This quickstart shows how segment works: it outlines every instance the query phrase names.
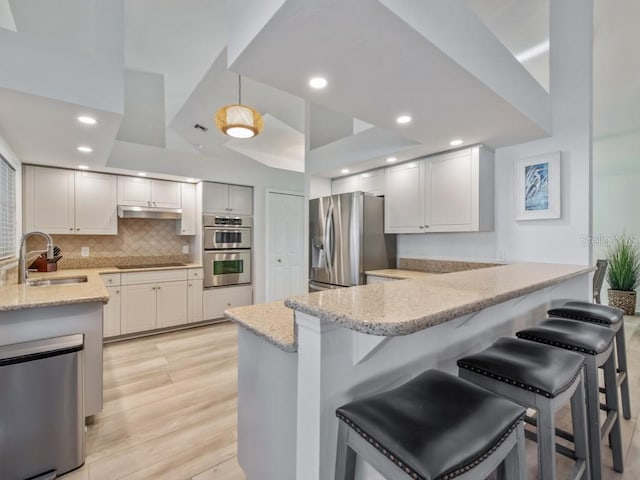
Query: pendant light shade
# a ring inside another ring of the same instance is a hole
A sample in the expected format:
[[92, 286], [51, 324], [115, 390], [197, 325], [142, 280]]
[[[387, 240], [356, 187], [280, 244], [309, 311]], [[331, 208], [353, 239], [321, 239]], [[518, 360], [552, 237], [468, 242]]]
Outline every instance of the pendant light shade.
[[262, 130], [264, 126], [262, 117], [258, 111], [251, 107], [241, 103], [241, 80], [239, 75], [238, 79], [239, 85], [239, 99], [238, 103], [225, 106], [219, 109], [216, 114], [216, 126], [224, 133], [229, 136], [236, 138], [250, 138], [259, 134]]

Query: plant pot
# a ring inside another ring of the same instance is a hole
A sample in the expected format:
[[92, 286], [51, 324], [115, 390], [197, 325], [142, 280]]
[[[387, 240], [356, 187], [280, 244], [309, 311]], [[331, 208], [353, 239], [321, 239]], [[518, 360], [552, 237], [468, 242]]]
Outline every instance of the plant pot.
[[608, 301], [610, 306], [615, 307], [622, 309], [625, 313], [625, 315], [635, 315], [636, 301], [636, 291], [627, 291], [608, 289]]

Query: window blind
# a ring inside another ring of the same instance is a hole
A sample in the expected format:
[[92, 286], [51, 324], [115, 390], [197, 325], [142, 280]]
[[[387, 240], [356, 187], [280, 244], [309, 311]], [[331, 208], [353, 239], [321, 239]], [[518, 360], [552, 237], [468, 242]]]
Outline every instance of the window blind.
[[5, 158], [0, 155], [0, 259], [8, 258], [15, 256], [16, 230], [16, 200], [15, 171]]

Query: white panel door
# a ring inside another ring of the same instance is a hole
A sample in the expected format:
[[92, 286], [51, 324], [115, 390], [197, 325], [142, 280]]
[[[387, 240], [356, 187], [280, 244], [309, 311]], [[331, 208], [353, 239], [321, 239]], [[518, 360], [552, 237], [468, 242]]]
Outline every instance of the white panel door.
[[122, 205], [145, 206], [150, 206], [151, 198], [151, 180], [146, 178], [122, 176], [118, 176], [117, 180], [118, 188], [117, 203]]
[[77, 171], [75, 175], [75, 228], [77, 234], [94, 235], [117, 235], [117, 176], [92, 172], [83, 172]]
[[250, 187], [234, 185], [229, 185], [229, 192], [228, 201], [229, 213], [236, 215], [251, 215], [253, 210], [252, 207], [252, 188]]
[[71, 170], [28, 166], [25, 170], [26, 181], [25, 204], [25, 231], [39, 230], [51, 234], [75, 234], [75, 189], [74, 184], [75, 172]]
[[290, 296], [305, 293], [307, 286], [307, 280], [305, 272], [305, 263], [306, 259], [304, 253], [305, 240], [304, 236], [305, 206], [304, 196], [273, 192], [268, 192], [267, 230], [268, 240], [266, 287], [266, 301], [273, 301], [283, 299]]
[[171, 181], [157, 180], [151, 180], [151, 198], [152, 206], [166, 208], [181, 208], [181, 183]]
[[187, 283], [188, 309], [188, 322], [191, 323], [198, 322], [203, 320], [203, 280], [197, 280], [189, 279]]
[[424, 161], [416, 161], [386, 169], [385, 188], [385, 233], [415, 233], [424, 231], [424, 202], [423, 198], [424, 166]]
[[121, 333], [126, 334], [156, 329], [156, 283], [150, 284], [145, 284], [125, 285], [121, 287], [122, 296], [121, 313]]
[[187, 281], [175, 281], [173, 282], [167, 282], [157, 283], [156, 287], [157, 295], [157, 328], [186, 324], [187, 322]]

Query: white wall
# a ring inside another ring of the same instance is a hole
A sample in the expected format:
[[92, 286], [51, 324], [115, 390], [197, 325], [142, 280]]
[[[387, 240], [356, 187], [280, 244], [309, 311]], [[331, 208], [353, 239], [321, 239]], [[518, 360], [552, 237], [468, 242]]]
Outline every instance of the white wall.
[[[591, 260], [590, 249], [585, 238], [591, 235], [591, 210], [592, 74], [593, 6], [591, 0], [568, 0], [560, 2], [551, 2], [550, 34], [552, 47], [550, 53], [550, 85], [552, 103], [553, 133], [549, 138], [498, 149], [495, 153], [496, 210], [496, 233], [424, 235], [401, 235], [398, 242], [399, 256], [417, 256], [435, 258], [457, 258], [479, 260], [503, 259], [508, 262], [523, 261], [581, 264], [589, 264]], [[515, 222], [514, 195], [514, 162], [519, 159], [556, 151], [562, 151], [562, 214], [561, 219]]]
[[227, 158], [213, 158], [202, 155], [179, 152], [127, 142], [116, 141], [107, 167], [123, 168], [199, 178], [208, 181], [254, 186], [254, 260], [253, 264], [254, 282], [254, 303], [264, 302], [265, 294], [265, 283], [266, 229], [265, 218], [266, 190], [270, 188], [305, 193], [305, 182], [303, 174], [290, 171], [271, 168], [243, 156], [230, 152]]
[[[640, 240], [640, 216], [637, 211], [640, 204], [640, 130], [597, 139], [594, 142], [593, 156], [594, 160], [593, 215], [593, 259], [606, 258], [607, 246], [612, 239], [623, 232]], [[606, 303], [607, 287], [606, 283], [602, 289], [603, 303]]]

